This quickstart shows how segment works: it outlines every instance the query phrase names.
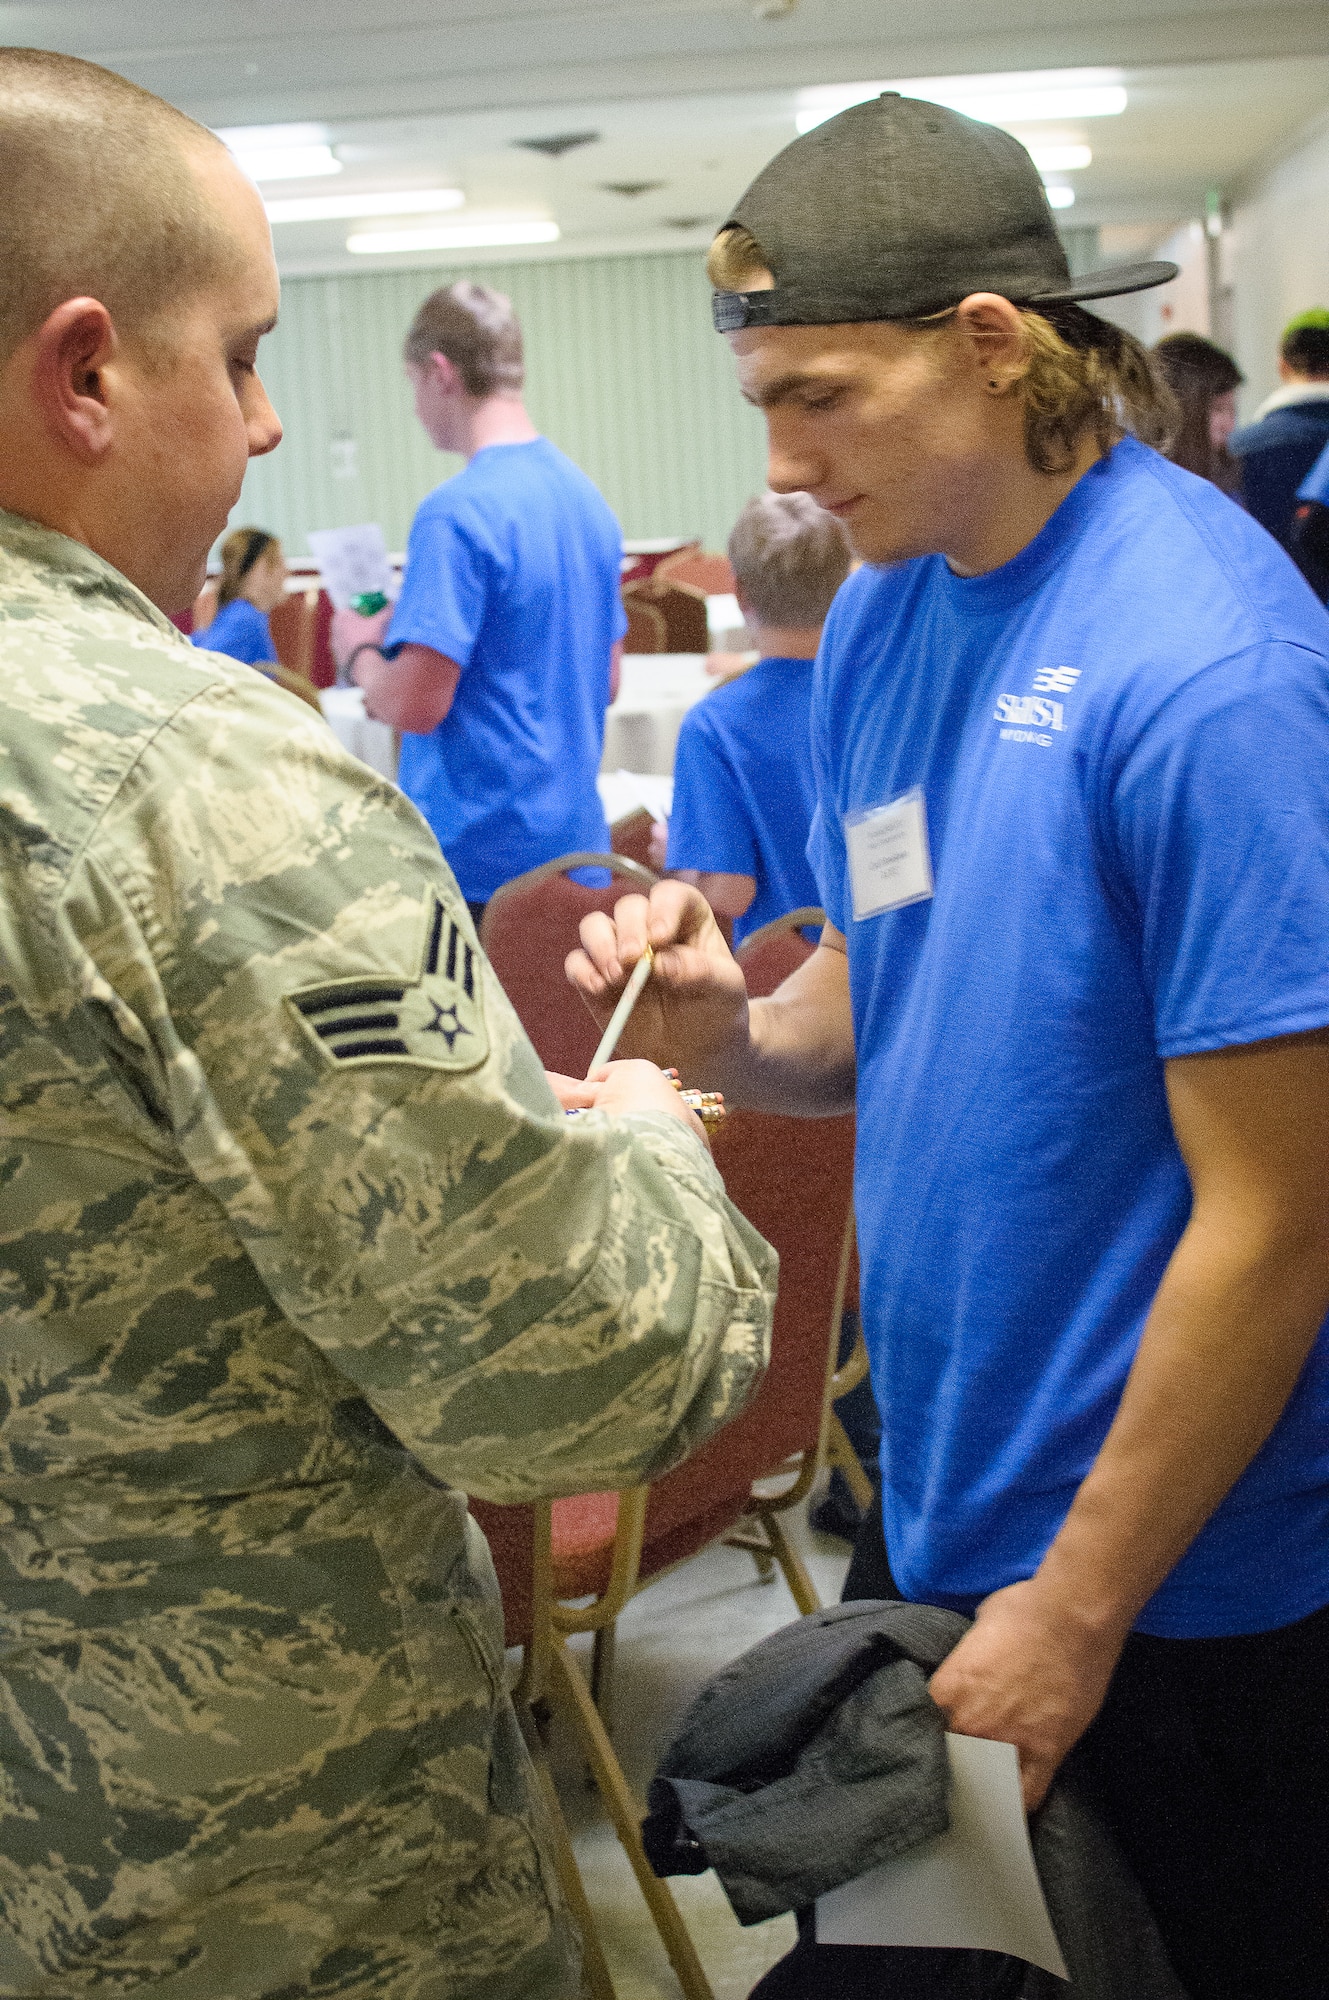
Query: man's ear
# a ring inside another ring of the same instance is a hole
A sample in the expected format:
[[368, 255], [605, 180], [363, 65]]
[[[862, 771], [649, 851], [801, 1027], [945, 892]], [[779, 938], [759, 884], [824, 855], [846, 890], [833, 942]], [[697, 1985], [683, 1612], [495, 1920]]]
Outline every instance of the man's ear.
[[107, 398], [105, 372], [118, 354], [119, 343], [109, 311], [95, 299], [85, 297], [65, 301], [52, 312], [32, 339], [31, 394], [52, 437], [85, 464], [92, 465], [104, 455], [112, 440], [113, 421]]
[[436, 351], [429, 355], [428, 366], [438, 387], [449, 395], [466, 394], [465, 386], [457, 365], [447, 357]]
[[969, 295], [956, 309], [956, 327], [968, 344], [984, 388], [989, 393], [1004, 394], [1025, 373], [1025, 339], [1019, 311], [1009, 300], [991, 292]]

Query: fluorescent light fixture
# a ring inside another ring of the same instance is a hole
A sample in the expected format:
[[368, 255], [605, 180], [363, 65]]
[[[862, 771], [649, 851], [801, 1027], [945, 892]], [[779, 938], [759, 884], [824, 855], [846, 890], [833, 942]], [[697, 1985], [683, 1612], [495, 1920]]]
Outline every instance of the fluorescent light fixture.
[[1035, 143], [1028, 148], [1035, 166], [1042, 173], [1075, 171], [1088, 167], [1092, 160], [1091, 148], [1082, 144], [1041, 144]]
[[388, 254], [438, 249], [459, 250], [549, 243], [559, 240], [560, 230], [555, 222], [533, 218], [516, 217], [480, 219], [465, 223], [420, 226], [406, 229], [357, 232], [347, 238], [347, 250], [357, 254]]
[[956, 90], [943, 95], [941, 87], [922, 89], [918, 93], [979, 120], [1004, 126], [1118, 115], [1127, 109], [1127, 90], [1118, 83], [1056, 87], [1030, 86], [1018, 89], [995, 89], [971, 92]]
[[1074, 205], [1076, 197], [1073, 188], [1066, 186], [1045, 184], [1045, 192], [1050, 206], [1057, 210], [1067, 209]]
[[800, 134], [806, 133], [846, 109], [879, 96], [887, 86], [879, 81], [854, 85], [809, 87], [798, 91], [796, 98], [795, 124]]
[[269, 200], [265, 204], [270, 223], [286, 223], [436, 213], [456, 209], [464, 205], [464, 193], [456, 188], [434, 188], [337, 195], [298, 197]]
[[326, 128], [320, 125], [277, 125], [218, 129], [217, 134], [233, 153], [244, 172], [256, 182], [305, 179], [333, 175], [342, 172], [342, 164], [335, 156], [329, 143]]
[[336, 159], [330, 146], [321, 144], [259, 153], [237, 155], [238, 162], [252, 180], [257, 182], [301, 180], [338, 174], [342, 171], [342, 163]]
[[876, 97], [887, 89], [897, 89], [904, 95], [942, 104], [976, 119], [1005, 127], [1121, 114], [1127, 108], [1127, 91], [1110, 73], [1049, 71], [1000, 75], [913, 79], [890, 84], [880, 82], [806, 88], [797, 93], [795, 123], [802, 134], [843, 110]]

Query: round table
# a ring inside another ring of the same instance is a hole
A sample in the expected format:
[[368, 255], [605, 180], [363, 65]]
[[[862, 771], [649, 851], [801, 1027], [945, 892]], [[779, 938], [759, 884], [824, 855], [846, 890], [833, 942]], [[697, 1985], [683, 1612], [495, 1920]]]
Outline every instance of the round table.
[[[618, 699], [607, 710], [602, 772], [652, 773], [667, 778], [672, 772], [679, 727], [686, 711], [717, 685], [705, 671], [705, 655], [696, 654], [624, 655]], [[391, 727], [365, 717], [363, 692], [357, 687], [335, 687], [319, 691], [323, 714], [343, 746], [381, 775], [396, 779], [397, 743]]]
[[602, 770], [660, 774], [665, 777], [672, 773], [679, 727], [687, 710], [716, 687], [716, 681], [705, 673], [705, 655], [699, 654], [624, 655], [618, 697], [607, 711]]

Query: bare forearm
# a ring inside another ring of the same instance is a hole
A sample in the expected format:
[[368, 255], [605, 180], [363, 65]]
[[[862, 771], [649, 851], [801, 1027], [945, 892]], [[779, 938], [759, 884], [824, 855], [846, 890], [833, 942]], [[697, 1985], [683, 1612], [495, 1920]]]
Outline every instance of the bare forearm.
[[437, 727], [450, 711], [461, 671], [456, 663], [432, 649], [409, 643], [390, 661], [374, 647], [358, 648], [352, 669], [355, 680], [365, 693], [366, 713], [404, 733], [427, 734]]
[[1268, 1437], [1296, 1383], [1329, 1303], [1325, 1252], [1317, 1232], [1289, 1238], [1272, 1229], [1242, 1233], [1230, 1212], [1211, 1216], [1200, 1209], [1185, 1233], [1161, 1284], [1114, 1423], [1039, 1573], [1038, 1581], [1088, 1624], [1104, 1632], [1125, 1632]]
[[855, 1054], [844, 953], [824, 944], [771, 997], [750, 1002], [747, 1039], [725, 1054], [716, 1082], [736, 1107], [811, 1117], [851, 1112], [855, 1098]]

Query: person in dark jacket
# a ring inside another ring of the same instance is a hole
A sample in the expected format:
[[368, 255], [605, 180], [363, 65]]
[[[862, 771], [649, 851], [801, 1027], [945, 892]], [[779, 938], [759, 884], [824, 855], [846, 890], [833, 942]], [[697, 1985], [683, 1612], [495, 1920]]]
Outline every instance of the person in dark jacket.
[[1283, 331], [1279, 365], [1281, 386], [1260, 405], [1252, 422], [1234, 431], [1227, 447], [1240, 465], [1242, 498], [1252, 515], [1291, 552], [1297, 489], [1329, 440], [1329, 310], [1316, 308], [1296, 316]]
[[1325, 446], [1297, 493], [1297, 503], [1294, 516], [1292, 553], [1308, 582], [1322, 600], [1329, 604], [1329, 445]]

